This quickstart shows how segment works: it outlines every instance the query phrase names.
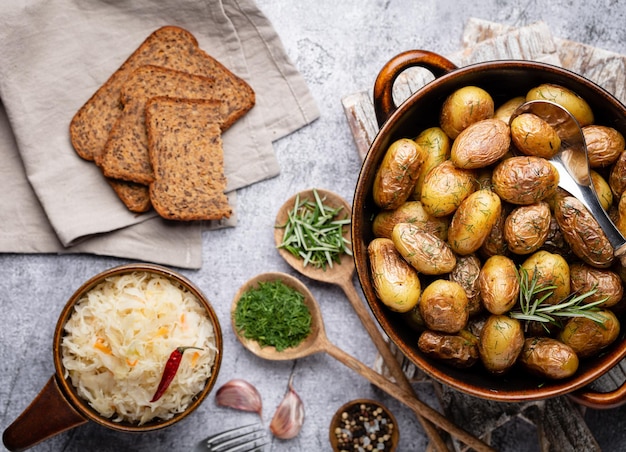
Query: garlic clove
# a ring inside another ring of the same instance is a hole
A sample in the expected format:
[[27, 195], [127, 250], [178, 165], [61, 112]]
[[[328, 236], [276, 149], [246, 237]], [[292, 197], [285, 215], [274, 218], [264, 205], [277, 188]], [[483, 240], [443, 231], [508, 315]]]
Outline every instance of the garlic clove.
[[218, 405], [245, 411], [257, 412], [262, 417], [262, 401], [261, 396], [257, 389], [248, 382], [242, 379], [233, 379], [221, 386], [216, 393], [216, 401]]
[[277, 408], [270, 424], [270, 431], [276, 437], [282, 439], [291, 439], [298, 435], [304, 422], [305, 412], [303, 402], [293, 388], [292, 382], [293, 376], [289, 380], [287, 393]]

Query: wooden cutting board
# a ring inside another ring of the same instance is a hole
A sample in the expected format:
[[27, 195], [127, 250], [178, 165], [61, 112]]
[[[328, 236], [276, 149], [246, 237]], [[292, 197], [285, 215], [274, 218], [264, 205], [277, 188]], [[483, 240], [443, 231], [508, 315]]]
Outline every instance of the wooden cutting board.
[[[466, 25], [462, 38], [462, 50], [446, 57], [459, 67], [484, 61], [503, 59], [519, 59], [545, 62], [566, 68], [586, 77], [615, 95], [622, 103], [626, 103], [626, 56], [574, 42], [553, 37], [547, 25], [541, 22], [518, 28], [477, 19], [470, 19]], [[454, 422], [476, 435], [488, 441], [493, 431], [504, 426], [514, 418], [520, 417], [536, 425], [539, 435], [539, 446], [542, 451], [570, 450], [600, 451], [599, 446], [586, 424], [581, 413], [585, 411], [565, 397], [559, 397], [541, 402], [507, 404], [478, 399], [432, 381], [444, 411]], [[361, 91], [343, 97], [342, 103], [359, 155], [364, 158], [379, 129], [375, 116], [371, 91]], [[398, 105], [427, 83], [433, 80], [434, 76], [422, 68], [411, 68], [399, 75], [393, 87], [394, 102]], [[626, 381], [626, 359], [604, 376], [595, 381], [590, 387], [599, 392], [614, 390]], [[407, 375], [415, 381], [423, 381], [429, 378], [397, 351]], [[386, 375], [382, 360], [378, 357], [373, 367]], [[463, 450], [463, 445], [455, 443], [456, 450]]]

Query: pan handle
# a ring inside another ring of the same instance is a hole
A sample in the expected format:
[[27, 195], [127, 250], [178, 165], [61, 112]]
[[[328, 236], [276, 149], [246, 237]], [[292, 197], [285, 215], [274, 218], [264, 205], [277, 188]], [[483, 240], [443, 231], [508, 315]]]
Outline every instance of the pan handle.
[[379, 127], [386, 121], [397, 108], [393, 100], [393, 86], [396, 79], [401, 72], [411, 67], [421, 67], [426, 69], [432, 73], [436, 78], [446, 74], [457, 69], [456, 65], [445, 58], [435, 53], [422, 50], [411, 50], [398, 54], [386, 63], [379, 73], [376, 79], [373, 92], [375, 114]]
[[86, 418], [71, 405], [63, 393], [54, 375], [53, 375], [35, 399], [24, 411], [3, 433], [3, 443], [8, 450], [15, 452], [25, 450], [46, 439], [87, 422]]
[[613, 391], [609, 392], [599, 392], [591, 391], [588, 389], [583, 389], [567, 394], [572, 400], [581, 405], [596, 409], [606, 409], [615, 408], [622, 405], [626, 402], [626, 380], [622, 385]]

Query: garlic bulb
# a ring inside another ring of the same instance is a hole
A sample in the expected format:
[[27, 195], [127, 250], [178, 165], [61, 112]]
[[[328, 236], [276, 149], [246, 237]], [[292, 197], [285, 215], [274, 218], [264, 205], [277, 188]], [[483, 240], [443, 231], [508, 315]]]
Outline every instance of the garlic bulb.
[[218, 405], [246, 411], [256, 412], [262, 417], [262, 402], [261, 397], [257, 389], [247, 381], [240, 379], [233, 379], [221, 386], [216, 393], [216, 401]]
[[304, 421], [305, 412], [303, 402], [294, 390], [292, 384], [293, 374], [288, 383], [288, 391], [283, 399], [277, 408], [270, 424], [270, 430], [275, 437], [282, 439], [291, 439], [298, 435], [300, 431]]

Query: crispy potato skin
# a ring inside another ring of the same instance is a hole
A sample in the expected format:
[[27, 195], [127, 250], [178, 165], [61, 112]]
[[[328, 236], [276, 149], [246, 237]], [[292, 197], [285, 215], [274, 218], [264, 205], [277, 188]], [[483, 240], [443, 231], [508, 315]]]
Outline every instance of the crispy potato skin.
[[576, 119], [581, 127], [593, 124], [594, 120], [594, 115], [588, 103], [578, 95], [571, 90], [556, 84], [545, 83], [532, 88], [526, 95], [526, 101], [537, 100], [546, 100], [554, 102], [560, 105], [570, 112]]
[[425, 151], [425, 160], [420, 170], [415, 186], [412, 198], [416, 200], [420, 200], [422, 187], [426, 175], [430, 170], [450, 157], [451, 143], [450, 139], [440, 127], [434, 127], [426, 129], [415, 138], [415, 142]]
[[425, 155], [424, 151], [412, 140], [408, 139], [400, 139], [390, 145], [376, 174], [373, 187], [373, 197], [376, 204], [383, 209], [394, 209], [398, 207], [406, 201], [412, 193], [421, 167], [424, 161]]
[[537, 283], [546, 286], [556, 286], [551, 296], [546, 299], [543, 303], [550, 304], [556, 304], [565, 298], [571, 292], [570, 279], [570, 273], [569, 264], [561, 255], [543, 250], [539, 250], [531, 255], [521, 264], [521, 268], [525, 269], [530, 281], [536, 274]]
[[544, 202], [540, 202], [529, 205], [521, 206], [516, 208], [507, 216], [504, 227], [504, 238], [510, 251], [518, 255], [526, 255], [534, 252], [543, 246], [550, 232], [551, 213], [548, 203]]
[[480, 358], [485, 368], [490, 372], [494, 374], [504, 374], [512, 367], [521, 352], [524, 342], [524, 337], [521, 324], [518, 320], [512, 318], [505, 315], [491, 315], [487, 320], [481, 331], [479, 341], [479, 350]]
[[471, 124], [481, 120], [493, 117], [494, 111], [494, 102], [490, 94], [483, 89], [475, 86], [467, 86], [459, 89], [452, 93], [443, 103], [439, 120], [440, 126], [451, 139], [455, 139], [459, 134]]
[[570, 319], [559, 334], [558, 339], [573, 349], [579, 358], [586, 358], [595, 355], [615, 341], [619, 335], [620, 329], [619, 321], [613, 312], [609, 310], [597, 311], [603, 320], [600, 324], [588, 318], [580, 317], [575, 317]]
[[452, 214], [458, 207], [463, 200], [477, 189], [477, 183], [474, 171], [457, 168], [451, 160], [446, 160], [429, 171], [424, 180], [421, 193], [421, 201], [426, 211], [431, 215], [437, 217], [442, 217]]
[[511, 139], [517, 149], [524, 154], [548, 159], [556, 155], [560, 149], [561, 141], [555, 129], [537, 115], [530, 113], [525, 113], [518, 116], [511, 121], [510, 129]]
[[369, 243], [368, 250], [371, 271], [375, 290], [380, 300], [389, 308], [397, 312], [408, 312], [417, 305], [421, 292], [421, 285], [417, 273], [401, 256], [390, 239], [378, 238]]
[[498, 119], [491, 118], [479, 121], [472, 124], [462, 131], [454, 141], [451, 150], [451, 159], [456, 167], [466, 169], [477, 169], [486, 167], [498, 161], [508, 152], [510, 145], [510, 129], [508, 124]]
[[421, 229], [410, 223], [400, 223], [394, 226], [392, 233], [392, 240], [396, 248], [405, 260], [419, 272], [428, 275], [439, 275], [448, 273], [453, 269], [456, 264], [456, 257], [448, 245], [443, 241], [434, 235]]
[[611, 127], [599, 125], [590, 125], [582, 128], [583, 133], [587, 147], [589, 166], [592, 168], [601, 168], [609, 166], [616, 162], [620, 155], [624, 150], [626, 146], [624, 136], [618, 131]]
[[442, 279], [438, 279], [429, 284], [424, 290], [418, 306], [422, 317], [428, 329], [444, 333], [455, 334], [465, 328], [469, 318], [468, 301], [463, 288], [457, 283]]
[[499, 315], [508, 312], [516, 304], [519, 294], [520, 287], [518, 281], [515, 263], [508, 257], [499, 255], [495, 255], [487, 259], [480, 271], [478, 282], [483, 305], [490, 313]]
[[501, 199], [513, 204], [524, 205], [532, 204], [543, 200], [554, 194], [558, 188], [559, 176], [557, 170], [549, 161], [541, 157], [529, 156], [516, 156], [501, 161], [493, 171], [492, 180], [494, 189]]
[[424, 353], [437, 359], [444, 361], [453, 366], [459, 368], [468, 368], [474, 365], [479, 359], [478, 344], [478, 338], [473, 335], [469, 332], [464, 330], [455, 335], [445, 334], [429, 330], [425, 330], [420, 336], [418, 342], [418, 348]]
[[607, 308], [615, 305], [620, 302], [624, 294], [623, 286], [620, 276], [616, 273], [608, 269], [598, 269], [582, 263], [570, 264], [570, 271], [571, 291], [579, 293], [585, 293], [593, 289], [597, 290], [594, 294], [585, 299], [586, 304], [606, 299], [599, 307]]
[[555, 217], [565, 239], [575, 254], [586, 263], [597, 268], [607, 268], [611, 266], [614, 260], [614, 250], [607, 238], [595, 219], [583, 205], [579, 200], [571, 196], [567, 196], [558, 200], [555, 209]]
[[460, 255], [467, 255], [473, 253], [479, 249], [482, 245], [500, 216], [501, 210], [501, 201], [498, 195], [490, 190], [486, 189], [482, 189], [474, 192], [465, 198], [461, 203], [452, 218], [448, 232], [448, 242], [453, 251]]
[[567, 378], [571, 376], [577, 371], [579, 363], [578, 357], [572, 348], [561, 342], [555, 339], [544, 337], [532, 337], [526, 339], [521, 353], [519, 359], [520, 362], [525, 369], [531, 373], [542, 377], [557, 380]]

